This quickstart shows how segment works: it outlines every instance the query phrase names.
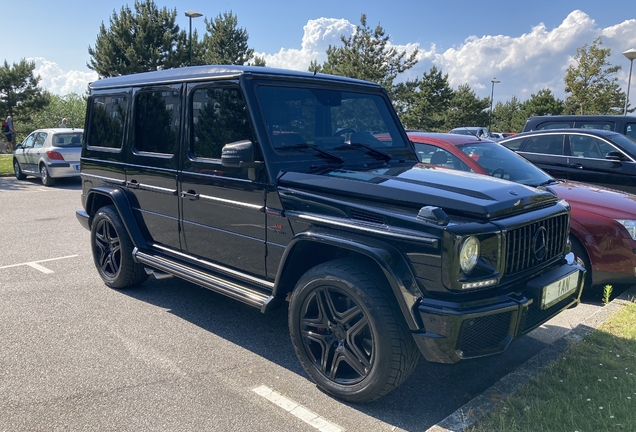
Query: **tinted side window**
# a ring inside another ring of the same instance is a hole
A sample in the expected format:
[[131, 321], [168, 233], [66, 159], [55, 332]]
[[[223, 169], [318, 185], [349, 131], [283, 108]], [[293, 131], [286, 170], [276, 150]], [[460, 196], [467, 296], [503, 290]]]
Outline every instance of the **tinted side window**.
[[142, 152], [168, 154], [173, 155], [176, 150], [179, 126], [180, 98], [179, 91], [140, 91], [135, 98], [134, 119], [135, 151]]
[[523, 151], [536, 153], [558, 155], [563, 155], [563, 135], [554, 134], [556, 135], [543, 135], [531, 137], [528, 140], [527, 144], [524, 146]]
[[614, 122], [602, 121], [576, 121], [576, 128], [587, 129], [597, 129], [610, 131], [614, 131]]
[[555, 129], [568, 128], [572, 128], [573, 126], [573, 122], [546, 122], [537, 126], [536, 130], [546, 130]]
[[91, 104], [90, 116], [87, 135], [87, 146], [92, 147], [103, 147], [120, 149], [122, 146], [124, 130], [124, 125], [128, 108], [128, 101], [126, 95], [101, 95], [92, 98], [90, 102]]
[[519, 150], [522, 146], [522, 145], [526, 140], [526, 138], [517, 138], [519, 139], [514, 139], [507, 141], [501, 144], [508, 148], [515, 151]]
[[195, 158], [220, 159], [222, 147], [229, 143], [244, 140], [254, 141], [246, 104], [239, 89], [234, 87], [217, 87], [215, 88], [200, 88], [193, 92], [190, 102], [192, 115], [191, 122], [192, 140], [193, 146], [191, 150]]
[[625, 126], [624, 134], [634, 140], [636, 140], [636, 123], [627, 123]]
[[573, 135], [571, 138], [572, 155], [579, 157], [603, 159], [608, 152], [613, 151], [617, 151], [617, 149], [604, 141], [593, 137], [581, 135]]

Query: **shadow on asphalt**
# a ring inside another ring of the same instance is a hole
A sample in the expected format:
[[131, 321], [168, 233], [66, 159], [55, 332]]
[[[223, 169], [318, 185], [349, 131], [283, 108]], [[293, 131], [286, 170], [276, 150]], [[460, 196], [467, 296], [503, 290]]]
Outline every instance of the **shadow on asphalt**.
[[[32, 177], [28, 177], [24, 180], [18, 180], [13, 177], [0, 177], [0, 190], [14, 191], [27, 190], [36, 187], [46, 188], [42, 184], [40, 178]], [[56, 179], [55, 185], [49, 189], [81, 190], [81, 179], [78, 177], [72, 177], [70, 178], [60, 178]]]
[[[548, 345], [530, 337], [524, 337], [513, 343], [505, 353], [498, 356], [473, 360], [454, 365], [446, 365], [430, 363], [421, 358], [415, 371], [408, 380], [394, 391], [378, 401], [363, 405], [347, 404], [356, 410], [407, 431], [420, 431], [432, 426], [481, 393]], [[305, 378], [309, 379], [298, 362], [289, 338], [286, 307], [265, 315], [254, 308], [208, 290], [178, 279], [156, 280], [151, 278], [140, 287], [119, 292], [134, 298], [166, 309], [171, 313], [201, 328], [240, 346]]]

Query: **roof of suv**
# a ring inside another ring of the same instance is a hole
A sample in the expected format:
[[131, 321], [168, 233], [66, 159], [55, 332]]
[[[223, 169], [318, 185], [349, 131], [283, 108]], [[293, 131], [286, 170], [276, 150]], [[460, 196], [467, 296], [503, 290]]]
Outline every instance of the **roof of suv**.
[[158, 84], [176, 82], [205, 80], [212, 77], [248, 75], [263, 77], [285, 77], [299, 79], [314, 79], [351, 84], [364, 85], [381, 88], [381, 85], [367, 81], [324, 74], [316, 74], [308, 72], [253, 66], [217, 65], [204, 65], [155, 71], [105, 78], [88, 84], [91, 89], [101, 89], [117, 87], [124, 87], [142, 84]]
[[540, 135], [560, 133], [563, 134], [586, 134], [598, 136], [605, 136], [620, 135], [618, 132], [606, 130], [598, 129], [588, 129], [566, 128], [562, 128], [558, 129], [551, 129], [535, 130], [519, 133], [513, 136], [504, 139], [498, 142], [500, 143], [527, 136], [534, 135]]

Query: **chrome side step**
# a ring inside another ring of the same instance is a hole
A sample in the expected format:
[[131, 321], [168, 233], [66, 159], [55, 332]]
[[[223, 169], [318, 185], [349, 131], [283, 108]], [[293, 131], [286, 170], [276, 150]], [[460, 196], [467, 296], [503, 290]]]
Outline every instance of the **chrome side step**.
[[174, 261], [163, 256], [159, 256], [142, 252], [135, 248], [132, 254], [135, 261], [151, 267], [149, 274], [153, 274], [159, 278], [164, 278], [173, 275], [240, 301], [256, 308], [262, 309], [269, 298], [269, 294], [259, 290], [251, 288], [217, 276], [211, 275], [181, 262]]

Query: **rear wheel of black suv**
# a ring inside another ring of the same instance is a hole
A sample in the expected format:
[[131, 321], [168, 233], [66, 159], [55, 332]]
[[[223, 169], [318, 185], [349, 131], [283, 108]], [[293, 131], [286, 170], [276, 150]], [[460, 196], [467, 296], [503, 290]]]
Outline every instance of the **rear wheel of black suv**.
[[299, 360], [306, 371], [322, 390], [334, 396], [350, 402], [370, 402], [388, 393], [403, 382], [415, 368], [419, 359], [419, 353], [397, 304], [390, 291], [382, 288], [383, 280], [370, 269], [357, 266], [355, 262], [348, 260], [336, 260], [319, 265], [311, 269], [299, 280], [292, 295], [289, 310], [289, 325], [292, 342]]
[[101, 277], [109, 287], [121, 289], [138, 285], [146, 280], [148, 276], [145, 271], [143, 265], [135, 262], [132, 256], [133, 244], [118, 214], [113, 206], [106, 206], [99, 209], [94, 218], [91, 230], [91, 244], [94, 263]]

